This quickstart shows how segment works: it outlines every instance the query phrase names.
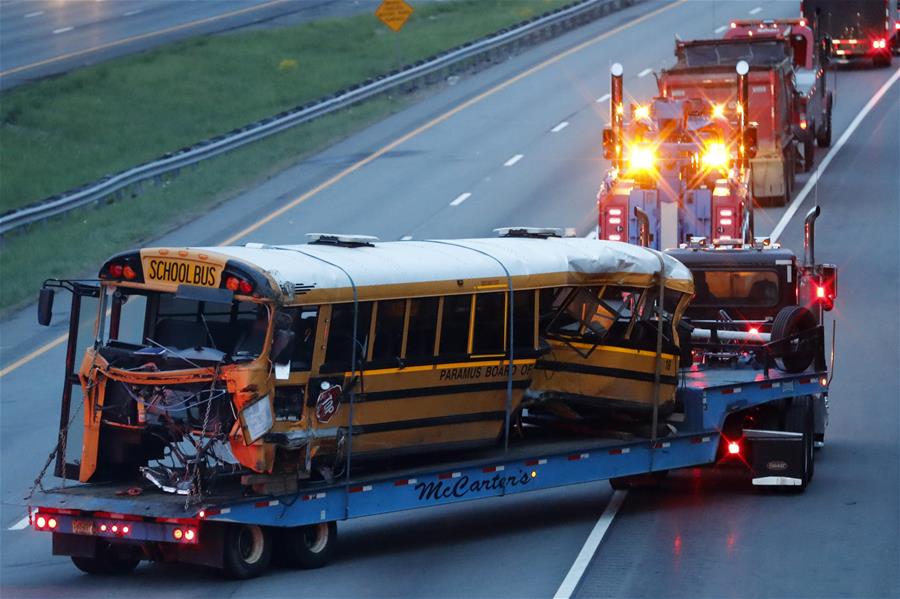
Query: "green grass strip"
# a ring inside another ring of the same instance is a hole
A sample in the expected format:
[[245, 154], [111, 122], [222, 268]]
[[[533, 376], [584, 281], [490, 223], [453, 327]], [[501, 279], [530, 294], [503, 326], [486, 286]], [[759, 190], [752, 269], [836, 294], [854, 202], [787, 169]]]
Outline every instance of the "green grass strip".
[[[165, 152], [298, 105], [397, 66], [414, 61], [565, 4], [570, 0], [468, 0], [421, 4], [400, 34], [393, 34], [370, 14], [282, 28], [200, 38], [135, 56], [127, 57], [0, 94], [0, 193], [2, 210], [22, 205], [153, 158]], [[188, 169], [163, 186], [146, 185], [142, 195], [101, 206], [82, 209], [0, 240], [0, 311], [7, 311], [32, 299], [44, 278], [92, 275], [106, 257], [169, 231], [309, 155], [404, 107], [410, 99], [379, 98], [293, 129]]]

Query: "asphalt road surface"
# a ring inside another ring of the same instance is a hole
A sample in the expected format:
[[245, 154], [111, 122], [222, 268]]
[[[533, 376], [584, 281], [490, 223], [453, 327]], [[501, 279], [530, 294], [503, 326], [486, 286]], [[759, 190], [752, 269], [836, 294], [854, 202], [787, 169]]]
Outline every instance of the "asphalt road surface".
[[[658, 597], [897, 597], [900, 593], [898, 436], [900, 262], [898, 201], [900, 154], [900, 83], [895, 82], [847, 139], [784, 230], [780, 241], [800, 251], [802, 214], [817, 200], [824, 210], [818, 224], [817, 258], [840, 265], [836, 366], [826, 447], [818, 455], [815, 481], [803, 495], [758, 493], [732, 470], [699, 469], [673, 474], [660, 491], [629, 494], [585, 573], [575, 596]], [[647, 2], [594, 23], [460, 82], [272, 179], [158, 241], [161, 245], [259, 242], [301, 243], [305, 232], [326, 231], [377, 235], [382, 239], [483, 236], [504, 225], [572, 226], [585, 236], [595, 225], [594, 196], [606, 165], [601, 159], [600, 136], [608, 111], [608, 66], [616, 60], [624, 63], [626, 95], [648, 99], [656, 87], [652, 75], [640, 73], [672, 63], [673, 35], [686, 39], [712, 35], [731, 18], [746, 16], [790, 16], [797, 3]], [[274, 571], [251, 582], [226, 582], [199, 568], [145, 563], [128, 579], [96, 579], [81, 574], [64, 558], [51, 557], [49, 535], [14, 529], [24, 515], [22, 496], [54, 443], [63, 348], [39, 349], [66, 331], [63, 317], [49, 330], [36, 327], [33, 307], [2, 322], [0, 397], [0, 595], [22, 597], [141, 596], [149, 593], [191, 597], [231, 595], [345, 597], [553, 597], [612, 494], [606, 482], [340, 523], [341, 552], [329, 567], [311, 572]], [[835, 142], [896, 70], [841, 69], [836, 73]], [[785, 212], [782, 207], [757, 211], [757, 233], [770, 232]]]
[[374, 10], [378, 0], [4, 0], [0, 5], [0, 89], [126, 54], [136, 52], [192, 36], [230, 30], [250, 25], [277, 22], [296, 22]]

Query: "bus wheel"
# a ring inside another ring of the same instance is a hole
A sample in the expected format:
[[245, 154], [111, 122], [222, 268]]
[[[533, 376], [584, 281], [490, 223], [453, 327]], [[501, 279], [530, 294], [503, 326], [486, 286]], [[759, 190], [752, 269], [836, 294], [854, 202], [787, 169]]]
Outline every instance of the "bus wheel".
[[124, 575], [133, 572], [140, 562], [140, 558], [136, 557], [131, 553], [115, 547], [100, 540], [94, 557], [71, 556], [71, 560], [76, 567], [83, 572], [94, 575]]
[[[773, 323], [771, 334], [772, 341], [778, 341], [813, 328], [817, 325], [814, 315], [808, 310], [801, 306], [786, 306], [778, 312]], [[795, 339], [789, 342], [783, 356], [778, 359], [781, 369], [789, 373], [796, 373], [804, 371], [810, 364], [814, 357], [814, 351], [807, 345]]]
[[267, 569], [272, 557], [272, 544], [270, 532], [264, 527], [253, 525], [232, 524], [227, 527], [224, 541], [223, 572], [227, 577], [235, 579], [247, 579], [257, 577]]
[[337, 527], [335, 521], [325, 523], [289, 528], [282, 531], [280, 549], [288, 565], [299, 568], [308, 569], [320, 568], [328, 563], [335, 552], [337, 543]]

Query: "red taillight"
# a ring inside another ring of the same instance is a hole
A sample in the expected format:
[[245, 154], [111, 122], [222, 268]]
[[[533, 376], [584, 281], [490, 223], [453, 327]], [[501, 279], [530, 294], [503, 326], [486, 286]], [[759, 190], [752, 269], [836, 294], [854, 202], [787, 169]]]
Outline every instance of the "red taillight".
[[730, 217], [733, 215], [733, 211], [730, 209], [720, 209], [719, 212], [720, 216], [725, 217]]
[[195, 531], [192, 529], [187, 529], [184, 534], [184, 539], [189, 542], [194, 540], [196, 535]]
[[122, 527], [121, 531], [123, 535], [125, 535], [129, 534], [130, 530], [129, 526], [126, 525]]
[[136, 272], [130, 265], [125, 265], [122, 269], [122, 274], [126, 280], [134, 280], [137, 276]]
[[119, 532], [119, 528], [118, 525], [112, 525], [111, 530], [113, 533], [117, 533]]
[[759, 333], [759, 329], [755, 327], [751, 327], [748, 332], [752, 335], [758, 335]]
[[108, 528], [106, 524], [104, 523], [105, 524], [100, 524], [99, 529], [102, 532], [106, 532]]
[[740, 454], [740, 444], [735, 441], [730, 441], [727, 446], [727, 450], [730, 455], [736, 455]]
[[52, 529], [56, 529], [58, 524], [57, 520], [55, 518], [51, 517], [47, 520], [47, 524], [48, 528]]
[[241, 280], [239, 283], [239, 288], [240, 292], [244, 294], [248, 294], [252, 292], [253, 286], [248, 281]]
[[900, 30], [900, 21], [899, 21], [895, 23], [895, 28], [896, 30]]
[[241, 281], [237, 277], [231, 276], [226, 279], [226, 288], [234, 292], [238, 291]]
[[732, 21], [730, 24], [730, 27], [733, 29], [735, 29], [737, 26], [736, 22]]
[[178, 541], [180, 541], [184, 536], [184, 532], [181, 528], [177, 528], [173, 530], [173, 538]]
[[873, 49], [882, 49], [886, 48], [886, 40], [882, 39], [877, 39], [872, 41], [872, 45]]
[[47, 524], [47, 519], [43, 516], [37, 516], [36, 520], [35, 521], [36, 526], [41, 529], [45, 528]]
[[826, 296], [826, 290], [825, 288], [821, 286], [817, 286], [816, 289], [816, 297], [819, 299], [824, 299]]
[[802, 118], [799, 123], [800, 129], [805, 130], [808, 128], [808, 124], [806, 119]]
[[123, 266], [120, 264], [112, 264], [109, 268], [109, 273], [111, 277], [116, 278], [121, 278], [123, 275]]
[[799, 24], [800, 27], [804, 27], [806, 26], [806, 22], [804, 19], [800, 19]]

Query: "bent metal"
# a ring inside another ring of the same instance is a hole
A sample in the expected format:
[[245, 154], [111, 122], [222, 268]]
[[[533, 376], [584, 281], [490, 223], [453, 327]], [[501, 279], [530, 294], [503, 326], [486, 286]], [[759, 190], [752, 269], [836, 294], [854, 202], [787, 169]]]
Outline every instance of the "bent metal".
[[499, 489], [504, 489], [508, 486], [513, 487], [527, 485], [532, 479], [526, 471], [516, 475], [495, 474], [492, 478], [472, 481], [467, 475], [462, 475], [451, 484], [446, 484], [442, 479], [435, 482], [421, 482], [415, 485], [414, 489], [419, 492], [418, 501], [424, 501], [430, 500], [438, 502], [442, 499], [461, 498], [471, 493], [486, 491], [495, 491]]

